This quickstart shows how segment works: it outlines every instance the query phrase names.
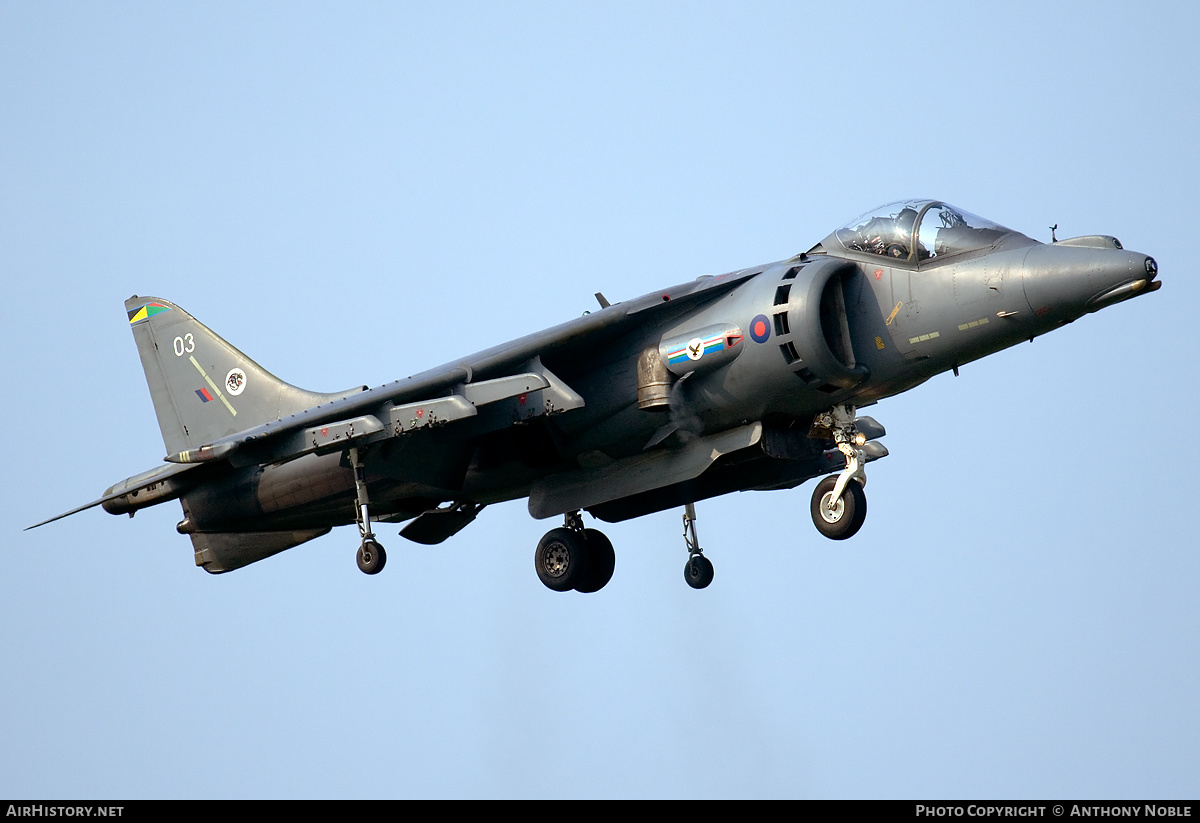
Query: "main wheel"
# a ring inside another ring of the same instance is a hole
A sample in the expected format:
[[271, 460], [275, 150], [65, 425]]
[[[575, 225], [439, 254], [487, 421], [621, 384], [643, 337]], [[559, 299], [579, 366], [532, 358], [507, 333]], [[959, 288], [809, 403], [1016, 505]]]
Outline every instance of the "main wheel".
[[386, 562], [386, 553], [381, 545], [375, 541], [368, 539], [363, 542], [357, 553], [357, 563], [360, 570], [365, 573], [371, 575], [377, 574], [383, 569]]
[[696, 554], [691, 556], [685, 565], [684, 576], [688, 585], [695, 589], [704, 589], [712, 582], [714, 575], [714, 568], [711, 562], [701, 554]]
[[535, 552], [535, 568], [541, 582], [554, 591], [569, 591], [586, 578], [588, 567], [587, 553], [588, 546], [583, 536], [574, 530], [566, 528], [558, 528], [550, 531], [541, 539]]
[[855, 480], [848, 482], [839, 500], [833, 500], [832, 494], [837, 482], [837, 475], [824, 478], [817, 486], [813, 494], [810, 508], [813, 521], [819, 531], [829, 539], [842, 540], [851, 537], [860, 529], [865, 520], [867, 509], [865, 492], [861, 484]]
[[582, 593], [590, 593], [598, 591], [610, 581], [615, 569], [615, 552], [610, 540], [600, 531], [593, 529], [584, 529], [583, 536], [587, 545], [587, 571], [573, 588]]

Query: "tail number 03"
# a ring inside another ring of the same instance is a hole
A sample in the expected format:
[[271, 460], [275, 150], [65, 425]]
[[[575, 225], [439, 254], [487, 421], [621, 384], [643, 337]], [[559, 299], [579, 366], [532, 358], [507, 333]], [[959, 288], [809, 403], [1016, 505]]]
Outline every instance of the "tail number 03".
[[194, 336], [189, 333], [181, 337], [178, 336], [174, 338], [173, 345], [174, 354], [179, 358], [185, 353], [192, 353], [195, 349]]

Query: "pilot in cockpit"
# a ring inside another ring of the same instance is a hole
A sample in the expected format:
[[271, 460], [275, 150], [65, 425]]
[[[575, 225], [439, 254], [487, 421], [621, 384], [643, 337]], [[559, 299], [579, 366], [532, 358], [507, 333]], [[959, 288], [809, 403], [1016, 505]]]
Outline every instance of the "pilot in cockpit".
[[891, 258], [896, 261], [907, 261], [911, 264], [968, 252], [995, 244], [1013, 231], [1002, 226], [939, 201], [910, 200], [885, 205], [836, 230], [834, 236], [845, 249]]
[[909, 244], [912, 238], [914, 225], [918, 215], [916, 210], [907, 206], [897, 214], [895, 220], [894, 241], [887, 249], [887, 255], [894, 258], [909, 258]]
[[905, 259], [909, 257], [909, 245], [912, 239], [913, 229], [918, 214], [915, 209], [907, 206], [894, 216], [876, 216], [858, 228], [853, 239], [848, 238], [848, 247], [896, 259]]

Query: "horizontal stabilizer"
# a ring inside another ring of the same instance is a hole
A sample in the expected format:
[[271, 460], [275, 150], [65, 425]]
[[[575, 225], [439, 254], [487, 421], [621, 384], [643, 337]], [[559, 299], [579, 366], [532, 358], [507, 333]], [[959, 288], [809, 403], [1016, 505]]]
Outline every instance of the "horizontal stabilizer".
[[195, 464], [170, 464], [133, 476], [109, 488], [102, 497], [83, 505], [28, 527], [24, 530], [33, 529], [97, 506], [104, 506], [107, 512], [118, 514], [133, 511], [139, 508], [179, 496], [187, 483], [174, 479], [189, 469], [195, 468]]

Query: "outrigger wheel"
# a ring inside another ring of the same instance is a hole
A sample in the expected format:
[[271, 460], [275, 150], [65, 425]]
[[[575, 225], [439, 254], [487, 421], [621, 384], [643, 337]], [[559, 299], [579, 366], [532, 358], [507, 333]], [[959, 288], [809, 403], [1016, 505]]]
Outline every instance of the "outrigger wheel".
[[367, 574], [373, 575], [378, 573], [384, 568], [386, 561], [386, 553], [382, 545], [372, 539], [364, 540], [357, 553], [357, 563], [360, 570]]
[[695, 524], [697, 519], [694, 504], [689, 502], [685, 505], [683, 520], [685, 545], [689, 554], [684, 570], [685, 580], [689, 586], [695, 589], [702, 589], [710, 585], [714, 577], [714, 566], [702, 553]]
[[362, 541], [357, 554], [357, 565], [362, 572], [371, 575], [377, 574], [383, 569], [386, 562], [386, 554], [382, 546], [376, 541], [371, 526], [368, 495], [365, 473], [358, 448], [352, 446], [348, 451], [349, 460], [354, 472], [356, 491], [355, 519]]
[[712, 581], [714, 577], [714, 566], [703, 554], [693, 554], [685, 565], [684, 574], [685, 580], [693, 589], [702, 589], [707, 587]]

